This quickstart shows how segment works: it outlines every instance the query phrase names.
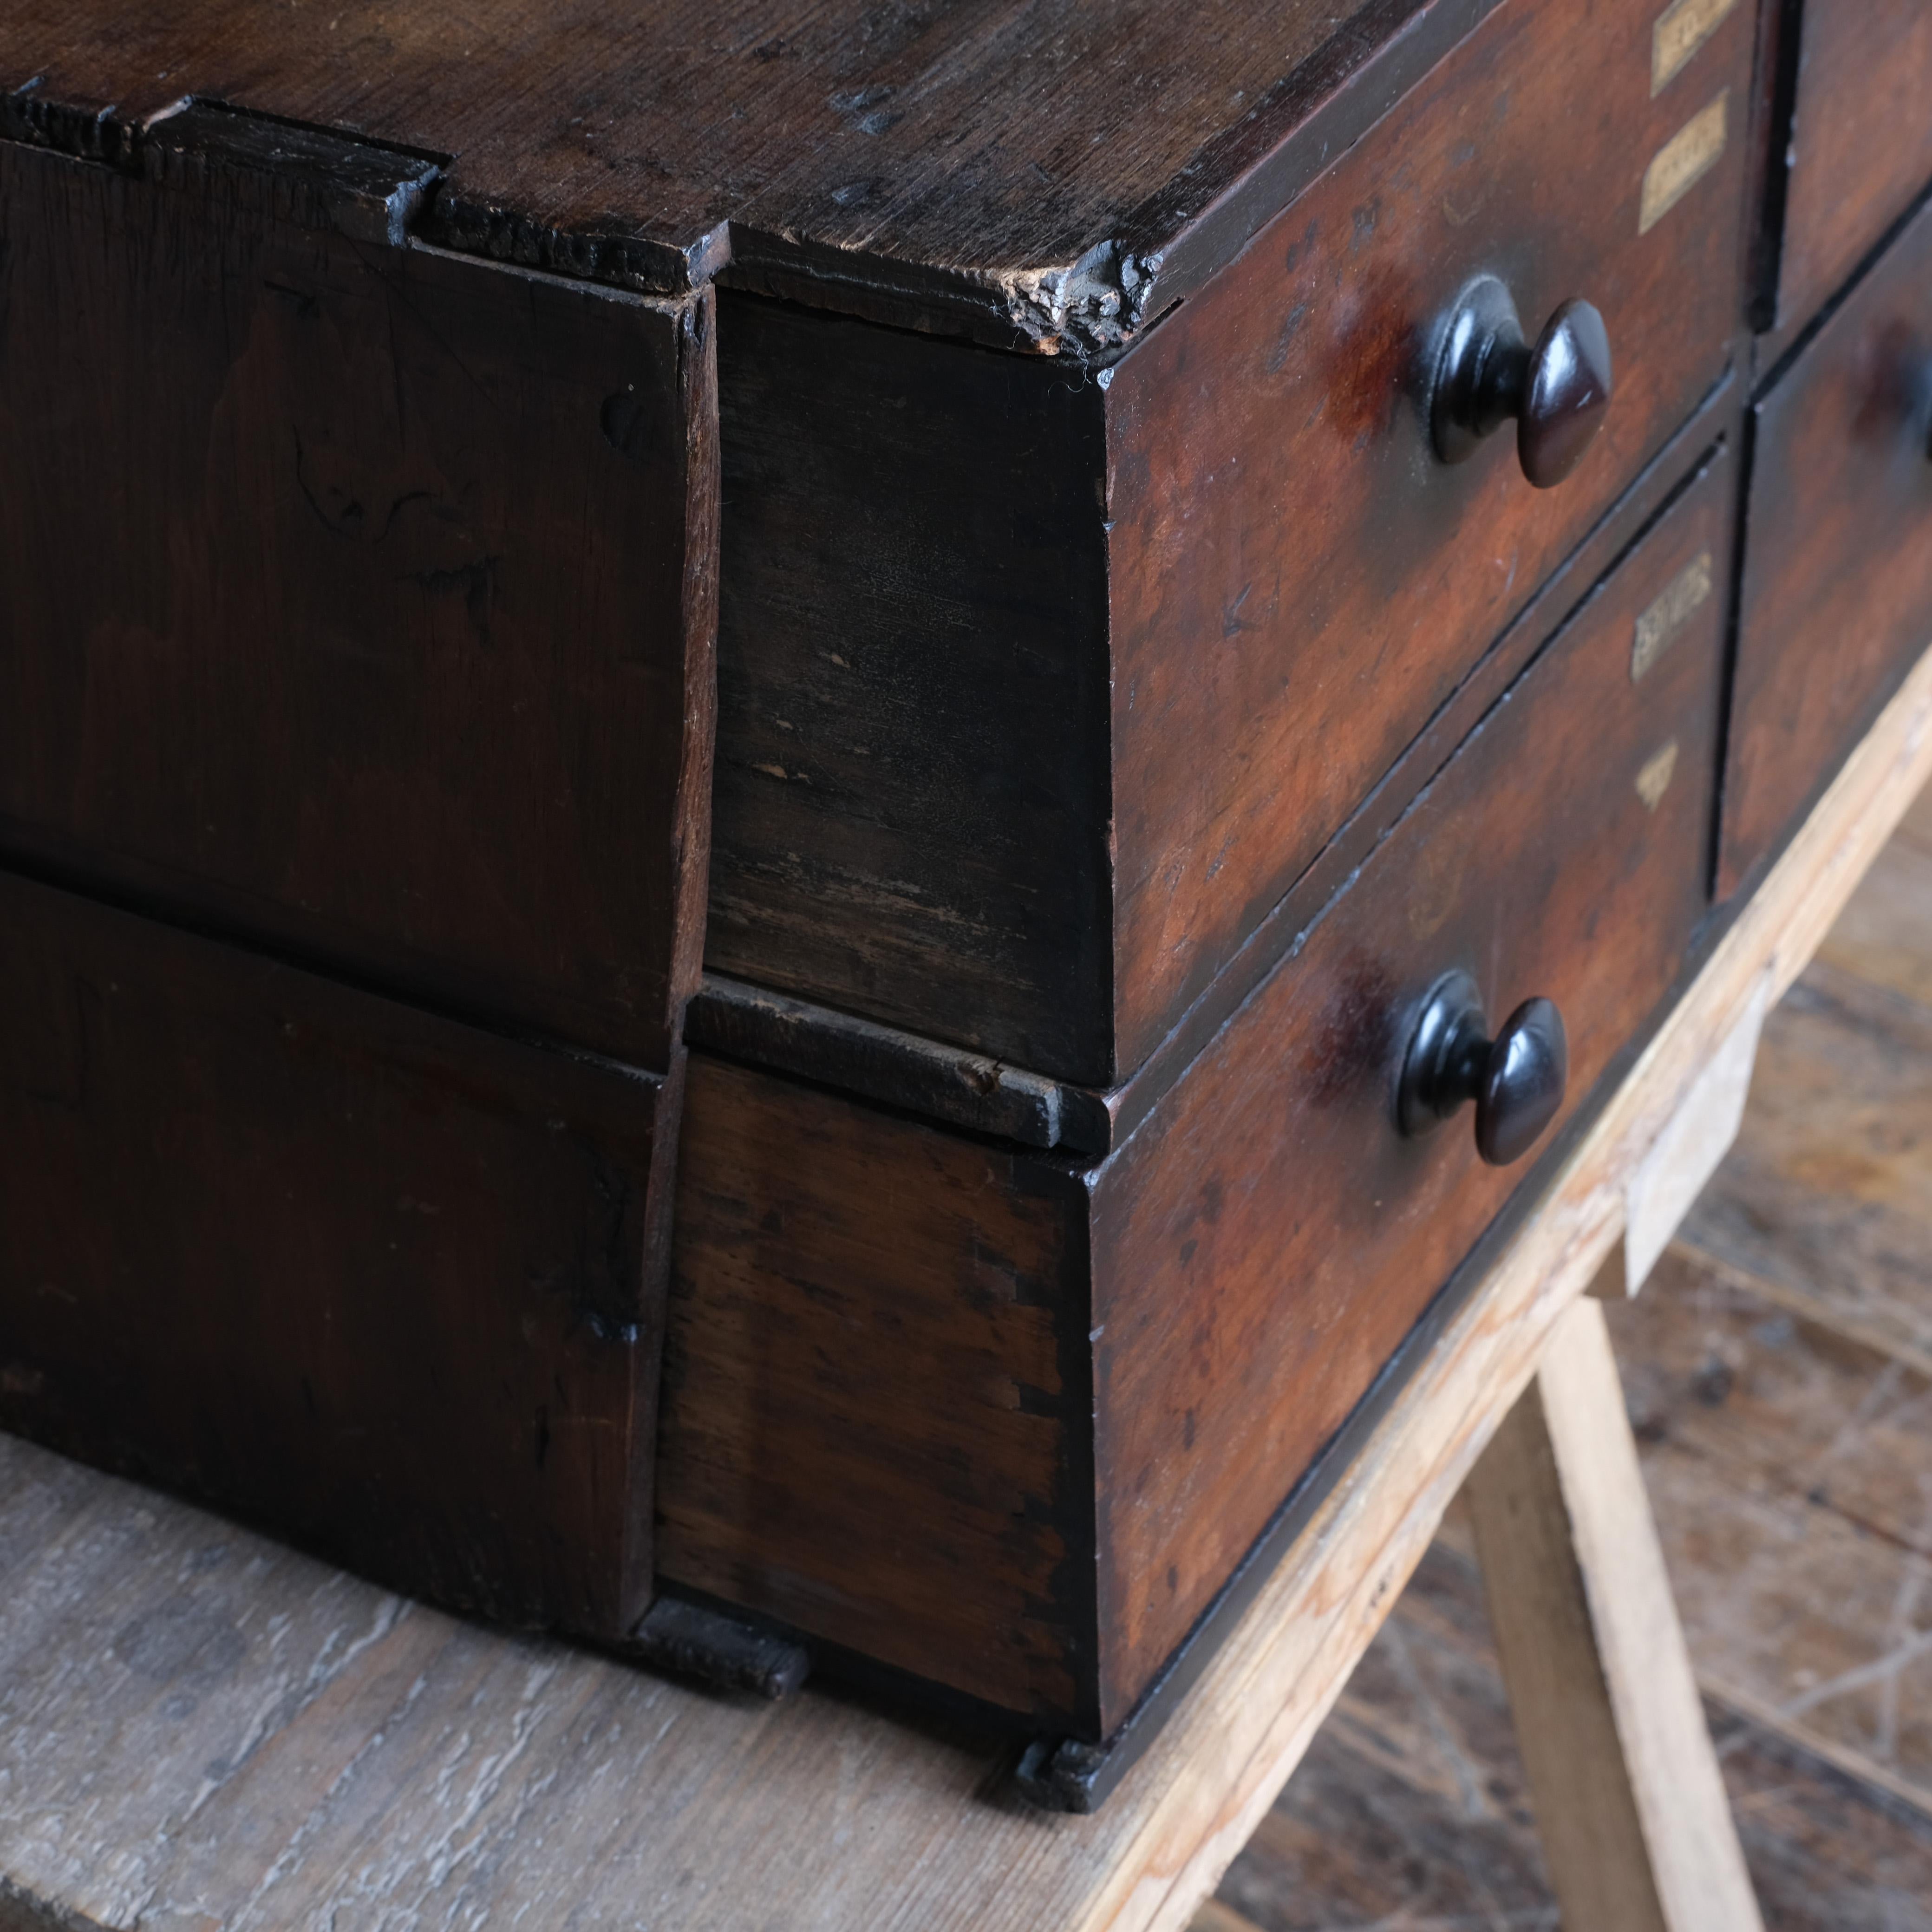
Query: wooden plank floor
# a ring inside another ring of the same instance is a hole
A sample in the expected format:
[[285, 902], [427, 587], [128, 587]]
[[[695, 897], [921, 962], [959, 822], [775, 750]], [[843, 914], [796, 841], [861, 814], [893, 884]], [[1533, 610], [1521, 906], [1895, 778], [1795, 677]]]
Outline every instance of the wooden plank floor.
[[[1806, 973], [1768, 1019], [1742, 1136], [1640, 1300], [1611, 1310], [1612, 1326], [1666, 1552], [1769, 1932], [1932, 1932], [1932, 792], [1922, 797]], [[1453, 1515], [1300, 1767], [1195, 1925], [1195, 1932], [1442, 1932], [1556, 1927], [1466, 1527]]]

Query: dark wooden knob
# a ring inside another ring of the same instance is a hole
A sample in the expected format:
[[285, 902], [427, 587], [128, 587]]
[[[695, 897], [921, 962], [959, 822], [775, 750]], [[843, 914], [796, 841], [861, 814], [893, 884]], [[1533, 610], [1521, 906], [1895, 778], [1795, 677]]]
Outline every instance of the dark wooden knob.
[[1403, 1134], [1414, 1137], [1431, 1132], [1470, 1100], [1476, 1102], [1476, 1140], [1478, 1154], [1489, 1165], [1508, 1166], [1522, 1158], [1538, 1141], [1562, 1106], [1568, 1081], [1567, 1036], [1559, 1011], [1550, 1000], [1535, 997], [1519, 1005], [1492, 1038], [1490, 1036], [1478, 989], [1467, 973], [1445, 975], [1426, 998], [1406, 1054], [1398, 1089], [1398, 1124]]
[[1512, 417], [1517, 422], [1519, 453], [1525, 476], [1534, 488], [1551, 488], [1570, 474], [1598, 432], [1613, 392], [1610, 340], [1600, 314], [1586, 301], [1569, 300], [1556, 309], [1533, 346], [1526, 344], [1514, 302], [1505, 286], [1493, 276], [1482, 276], [1464, 289], [1442, 328], [1430, 392], [1430, 430], [1437, 453], [1448, 464], [1466, 461], [1483, 440]]

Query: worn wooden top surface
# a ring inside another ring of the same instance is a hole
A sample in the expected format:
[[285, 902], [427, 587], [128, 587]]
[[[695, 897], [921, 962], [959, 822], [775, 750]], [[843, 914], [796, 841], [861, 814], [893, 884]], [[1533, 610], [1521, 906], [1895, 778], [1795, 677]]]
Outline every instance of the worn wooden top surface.
[[1618, 1238], [1624, 1180], [1761, 986], [1779, 992], [1806, 962], [1932, 767], [1932, 655], [1928, 655], [1543, 1196], [1537, 1214], [1483, 1282], [1141, 1762], [1096, 1817], [1046, 1817], [1003, 1795], [1003, 1749], [812, 1690], [778, 1707], [723, 1703], [562, 1644], [506, 1636], [421, 1609], [202, 1514], [4, 1438], [0, 1445], [0, 1926], [200, 1932], [424, 1925], [881, 1928], [1178, 1932], [1265, 1812], [1396, 1598], [1484, 1441], [1534, 1372], [1543, 1338]]
[[1008, 312], [1021, 336], [1102, 342], [1148, 308], [1149, 285], [1172, 288], [1229, 252], [1282, 196], [1493, 0], [670, 0], [650, 7], [598, 0], [14, 0], [0, 13], [0, 95], [32, 86], [38, 98], [137, 123], [188, 96], [357, 134], [448, 160], [442, 199], [490, 214], [504, 250], [538, 257], [546, 236], [624, 236], [634, 275], [671, 292], [724, 266], [778, 260], [820, 283], [850, 280], [847, 305], [863, 308], [883, 278]]

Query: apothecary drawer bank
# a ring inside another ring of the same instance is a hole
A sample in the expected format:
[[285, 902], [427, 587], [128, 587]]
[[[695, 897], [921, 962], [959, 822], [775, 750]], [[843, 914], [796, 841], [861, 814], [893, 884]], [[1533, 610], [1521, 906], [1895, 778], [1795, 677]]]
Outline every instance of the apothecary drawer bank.
[[[1932, 311], [1926, 305], [1932, 40], [1904, 0], [1403, 0], [1156, 9], [1023, 3], [893, 10], [341, 6], [273, 14], [237, 0], [24, 0], [0, 33], [0, 1422], [75, 1454], [197, 1496], [436, 1601], [772, 1690], [813, 1666], [1010, 1728], [1036, 1798], [1098, 1803], [1709, 945], [1932, 632]], [[1898, 94], [1898, 128], [1858, 104], [1866, 74]]]

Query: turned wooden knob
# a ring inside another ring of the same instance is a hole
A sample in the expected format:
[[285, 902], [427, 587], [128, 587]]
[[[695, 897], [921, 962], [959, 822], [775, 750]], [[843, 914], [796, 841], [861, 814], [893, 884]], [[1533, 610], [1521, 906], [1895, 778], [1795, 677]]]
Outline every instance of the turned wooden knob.
[[1588, 302], [1573, 298], [1558, 307], [1533, 346], [1527, 344], [1510, 292], [1496, 278], [1484, 275], [1464, 289], [1442, 329], [1430, 392], [1430, 430], [1437, 453], [1446, 464], [1466, 461], [1483, 440], [1512, 417], [1517, 423], [1519, 454], [1526, 478], [1534, 488], [1551, 488], [1571, 473], [1600, 428], [1614, 389], [1610, 343], [1601, 314]]
[[1477, 1151], [1486, 1163], [1500, 1166], [1510, 1165], [1526, 1154], [1559, 1111], [1564, 1097], [1568, 1072], [1567, 1035], [1559, 1011], [1549, 999], [1534, 997], [1516, 1007], [1493, 1037], [1490, 1037], [1479, 990], [1467, 973], [1454, 972], [1438, 982], [1425, 999], [1406, 1054], [1398, 1089], [1398, 1124], [1403, 1134], [1413, 1137], [1430, 1132], [1469, 1101], [1475, 1102]]

